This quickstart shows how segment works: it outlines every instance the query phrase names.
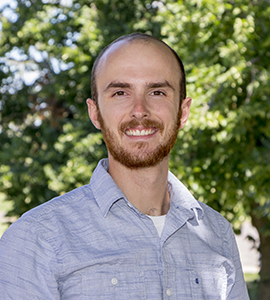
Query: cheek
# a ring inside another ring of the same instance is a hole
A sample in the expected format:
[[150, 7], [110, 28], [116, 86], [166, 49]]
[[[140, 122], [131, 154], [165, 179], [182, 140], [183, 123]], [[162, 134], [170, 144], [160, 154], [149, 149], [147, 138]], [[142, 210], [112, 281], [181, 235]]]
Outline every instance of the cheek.
[[108, 128], [108, 129], [119, 128], [120, 125], [122, 121], [122, 116], [119, 110], [113, 109], [107, 109], [104, 111], [103, 109], [103, 113], [101, 110], [101, 114], [103, 118], [104, 123], [105, 123]]
[[160, 117], [165, 124], [166, 124], [167, 122], [168, 126], [170, 126], [169, 124], [177, 122], [177, 121], [179, 117], [179, 109], [176, 107], [172, 107], [174, 108], [166, 109], [168, 110], [161, 111]]
[[107, 118], [111, 120], [112, 122], [121, 121], [121, 120], [129, 118], [130, 114], [130, 107], [127, 103], [123, 104], [119, 103], [118, 103], [111, 105], [106, 105], [108, 106], [104, 107], [104, 113], [106, 114]]
[[176, 115], [177, 114], [178, 114], [179, 109], [179, 105], [178, 100], [177, 100], [169, 99], [171, 100], [158, 101], [152, 102], [150, 107], [153, 113], [161, 116], [168, 117], [168, 116], [171, 117]]

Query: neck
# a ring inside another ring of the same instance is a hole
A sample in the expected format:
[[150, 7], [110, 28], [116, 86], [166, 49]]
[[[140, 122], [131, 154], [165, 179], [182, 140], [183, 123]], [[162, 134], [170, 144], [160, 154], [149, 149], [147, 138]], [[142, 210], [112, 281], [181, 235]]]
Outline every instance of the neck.
[[129, 201], [131, 203], [143, 213], [152, 216], [157, 216], [166, 214], [168, 212], [170, 204], [170, 199], [167, 184], [169, 157], [164, 158], [160, 163], [153, 167], [136, 169], [132, 169], [128, 168], [117, 161], [109, 154], [109, 169], [108, 171], [118, 186], [124, 193]]

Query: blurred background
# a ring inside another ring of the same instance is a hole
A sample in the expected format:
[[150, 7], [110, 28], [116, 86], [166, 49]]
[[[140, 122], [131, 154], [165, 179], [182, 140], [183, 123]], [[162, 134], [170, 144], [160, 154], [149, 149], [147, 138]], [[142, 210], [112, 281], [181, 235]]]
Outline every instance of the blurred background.
[[107, 154], [100, 132], [96, 131], [89, 120], [85, 100], [91, 96], [90, 75], [93, 62], [102, 48], [119, 36], [137, 31], [147, 33], [163, 40], [176, 50], [183, 61], [186, 69], [188, 96], [194, 98], [189, 123], [180, 131], [178, 140], [171, 154], [170, 169], [192, 192], [197, 199], [206, 203], [222, 214], [232, 225], [235, 231], [251, 299], [270, 300], [270, 34], [270, 0], [199, 0], [179, 1], [165, 0], [161, 1], [141, 0], [0, 0], [0, 206], [0, 234], [24, 212], [56, 196], [88, 183], [97, 162]]

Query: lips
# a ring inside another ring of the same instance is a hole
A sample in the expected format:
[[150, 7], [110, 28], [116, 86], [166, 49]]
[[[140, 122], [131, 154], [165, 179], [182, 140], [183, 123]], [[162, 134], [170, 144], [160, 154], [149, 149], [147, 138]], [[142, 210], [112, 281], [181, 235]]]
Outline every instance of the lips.
[[132, 120], [121, 124], [120, 127], [120, 131], [125, 134], [129, 136], [135, 136], [133, 137], [140, 136], [140, 137], [145, 136], [151, 135], [153, 134], [158, 130], [162, 133], [164, 129], [164, 125], [163, 124], [156, 121], [150, 120], [148, 119], [139, 121], [135, 119]]
[[153, 134], [156, 131], [153, 129], [141, 129], [143, 130], [135, 129], [128, 129], [124, 132], [129, 136], [145, 136]]

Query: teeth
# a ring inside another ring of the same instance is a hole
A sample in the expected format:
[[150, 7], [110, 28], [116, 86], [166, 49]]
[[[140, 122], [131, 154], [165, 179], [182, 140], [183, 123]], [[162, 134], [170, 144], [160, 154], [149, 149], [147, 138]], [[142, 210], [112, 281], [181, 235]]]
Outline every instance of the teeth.
[[144, 129], [140, 131], [141, 130], [135, 129], [137, 130], [127, 130], [126, 133], [127, 135], [132, 136], [145, 136], [153, 133], [155, 131], [151, 129], [145, 130]]

